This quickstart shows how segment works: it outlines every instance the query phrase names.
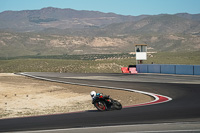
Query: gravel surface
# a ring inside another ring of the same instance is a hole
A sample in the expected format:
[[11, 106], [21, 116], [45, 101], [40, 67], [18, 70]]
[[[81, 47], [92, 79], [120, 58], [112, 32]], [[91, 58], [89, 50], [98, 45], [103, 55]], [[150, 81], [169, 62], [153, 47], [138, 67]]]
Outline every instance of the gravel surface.
[[79, 111], [92, 110], [96, 110], [91, 102], [90, 92], [93, 90], [100, 92], [104, 94], [109, 95], [113, 98], [121, 102], [123, 106], [132, 105], [147, 102], [153, 100], [152, 97], [142, 94], [137, 93], [118, 90], [115, 90], [98, 88], [82, 86], [57, 83], [45, 81], [34, 79], [28, 77], [12, 74], [14, 73], [0, 73], [0, 118], [8, 118], [15, 117], [32, 116], [52, 114], [72, 112]]

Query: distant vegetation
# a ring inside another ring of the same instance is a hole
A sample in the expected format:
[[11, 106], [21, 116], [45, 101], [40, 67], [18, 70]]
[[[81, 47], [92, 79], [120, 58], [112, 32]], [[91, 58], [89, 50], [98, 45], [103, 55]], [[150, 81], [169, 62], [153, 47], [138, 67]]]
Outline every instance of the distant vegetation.
[[39, 55], [26, 56], [10, 57], [0, 57], [0, 60], [5, 60], [20, 59], [57, 59], [72, 60], [91, 60], [106, 59], [111, 59], [122, 58], [126, 58], [135, 57], [135, 55], [126, 53], [122, 53], [124, 54], [93, 54], [77, 55], [66, 55], [68, 54], [60, 55], [49, 55], [45, 56]]
[[[0, 71], [1, 73], [8, 72], [50, 72], [73, 73], [121, 73], [121, 67], [127, 67], [128, 65], [132, 65], [136, 64], [135, 58], [134, 55], [124, 54], [113, 55], [115, 54], [111, 55], [78, 55], [74, 56], [74, 55], [70, 57], [70, 55], [56, 56], [47, 56], [31, 57], [11, 58], [7, 60], [5, 59], [0, 59]], [[166, 52], [162, 53], [159, 53], [151, 54], [151, 57], [148, 57], [148, 61], [144, 61], [144, 64], [151, 64], [152, 62], [155, 64], [185, 64], [200, 65], [200, 52], [175, 53], [171, 53]]]
[[37, 23], [48, 22], [57, 21], [57, 19], [53, 18], [40, 19], [39, 17], [30, 17], [29, 20], [31, 22]]

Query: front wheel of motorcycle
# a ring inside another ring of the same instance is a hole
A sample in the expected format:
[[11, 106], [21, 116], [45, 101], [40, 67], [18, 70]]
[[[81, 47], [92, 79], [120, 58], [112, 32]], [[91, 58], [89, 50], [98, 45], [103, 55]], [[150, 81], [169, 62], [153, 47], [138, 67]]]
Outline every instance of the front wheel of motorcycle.
[[114, 106], [116, 110], [121, 110], [122, 108], [122, 107], [121, 103], [115, 100], [114, 101]]
[[94, 105], [99, 111], [106, 111], [107, 109], [106, 105], [104, 101], [97, 101], [99, 102], [95, 102]]

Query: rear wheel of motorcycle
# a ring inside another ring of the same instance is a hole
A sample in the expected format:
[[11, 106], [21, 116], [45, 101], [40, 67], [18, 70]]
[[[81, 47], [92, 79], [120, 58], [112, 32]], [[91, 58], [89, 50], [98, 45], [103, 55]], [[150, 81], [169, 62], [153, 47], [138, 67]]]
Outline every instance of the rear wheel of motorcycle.
[[106, 111], [107, 109], [106, 105], [104, 101], [97, 101], [99, 102], [95, 102], [94, 105], [99, 111]]
[[115, 100], [114, 101], [114, 106], [116, 110], [121, 110], [122, 108], [122, 107], [121, 103]]

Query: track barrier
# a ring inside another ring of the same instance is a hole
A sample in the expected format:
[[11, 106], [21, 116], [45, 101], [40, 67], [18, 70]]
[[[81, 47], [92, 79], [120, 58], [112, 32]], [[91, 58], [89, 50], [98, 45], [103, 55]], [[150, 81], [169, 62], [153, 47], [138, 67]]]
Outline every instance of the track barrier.
[[122, 73], [129, 73], [128, 67], [122, 67], [121, 69]]
[[122, 73], [126, 73], [135, 74], [139, 73], [136, 71], [136, 66], [134, 67], [122, 67], [121, 69]]
[[170, 65], [166, 64], [168, 65], [162, 64], [138, 64], [136, 67], [136, 71], [137, 69], [138, 73], [157, 73], [170, 74], [174, 74], [191, 75], [200, 75], [200, 65]]
[[136, 67], [130, 67], [129, 70], [130, 73], [133, 74], [137, 74], [139, 72], [136, 71]]

